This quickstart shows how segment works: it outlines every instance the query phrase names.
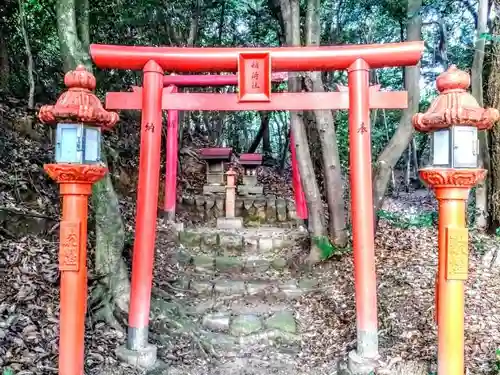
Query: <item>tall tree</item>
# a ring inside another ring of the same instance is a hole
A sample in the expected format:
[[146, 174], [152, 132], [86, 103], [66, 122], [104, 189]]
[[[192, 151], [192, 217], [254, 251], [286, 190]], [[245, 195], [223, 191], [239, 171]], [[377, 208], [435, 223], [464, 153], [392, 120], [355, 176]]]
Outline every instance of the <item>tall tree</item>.
[[[299, 170], [309, 213], [309, 229], [311, 233], [311, 249], [309, 257], [309, 262], [316, 262], [329, 255], [331, 245], [328, 239], [324, 221], [323, 206], [321, 196], [315, 174], [313, 165], [307, 136], [307, 132], [304, 123], [304, 115], [302, 111], [290, 111], [290, 125], [294, 143], [292, 146], [296, 148], [297, 157]], [[269, 5], [274, 12], [282, 28], [285, 41], [288, 46], [301, 46], [300, 9], [299, 0], [272, 0]], [[296, 72], [289, 73], [288, 82], [290, 92], [300, 92], [302, 89], [302, 78]]]
[[[112, 312], [114, 311], [113, 305], [101, 303], [105, 300], [114, 304], [123, 311], [127, 311], [130, 287], [127, 268], [122, 257], [122, 253], [125, 240], [124, 227], [120, 213], [118, 198], [113, 187], [110, 175], [108, 173], [104, 179], [93, 185], [92, 204], [95, 213], [96, 231], [95, 264], [94, 270], [99, 275], [100, 287], [96, 288], [95, 297], [101, 304], [100, 314], [106, 314], [102, 317], [109, 321], [114, 321]], [[77, 26], [75, 0], [57, 0], [57, 22], [61, 51], [63, 58], [65, 71], [73, 69], [80, 64], [85, 65], [88, 70], [93, 71], [85, 44], [89, 41], [88, 9], [81, 7], [78, 14], [84, 16], [77, 21], [88, 24]], [[105, 163], [105, 152], [102, 155]], [[78, 4], [83, 4], [88, 2], [84, 1]]]
[[[500, 126], [497, 122], [490, 131], [491, 138], [490, 159], [490, 190], [491, 223], [493, 228], [496, 229], [500, 227]], [[497, 38], [492, 40], [491, 52], [488, 56], [490, 61], [487, 93], [488, 105], [494, 108], [500, 109], [500, 43]], [[491, 33], [494, 35], [500, 35], [500, 0], [493, 0], [493, 10], [495, 17], [492, 23]]]
[[[477, 16], [472, 12], [473, 17], [477, 19], [476, 32], [476, 38], [474, 55], [471, 72], [472, 94], [476, 99], [480, 105], [483, 105], [483, 73], [485, 42], [486, 39], [479, 37], [487, 31], [488, 11], [488, 0], [479, 0]], [[487, 181], [482, 181], [476, 188], [476, 227], [481, 230], [486, 230], [488, 225], [488, 200]], [[488, 137], [488, 131], [480, 131], [479, 135], [480, 154], [479, 157], [481, 166], [487, 169], [490, 167]], [[474, 12], [473, 8], [471, 11]]]
[[[408, 146], [413, 136], [413, 127], [411, 121], [412, 115], [418, 112], [419, 107], [420, 93], [419, 83], [420, 75], [420, 62], [417, 66], [404, 68], [404, 75], [405, 87], [408, 92], [408, 108], [404, 110], [397, 129], [388, 144], [378, 157], [373, 177], [373, 192], [374, 212], [375, 214], [381, 209], [387, 188], [391, 177], [391, 173], [396, 164], [403, 153]], [[406, 29], [408, 41], [417, 41], [421, 40], [422, 25], [422, 17], [420, 11], [422, 7], [422, 0], [408, 0], [407, 7], [407, 24]]]
[[[321, 144], [323, 163], [323, 173], [325, 180], [325, 187], [329, 213], [329, 232], [334, 244], [340, 247], [346, 247], [348, 240], [348, 236], [346, 222], [346, 212], [344, 200], [344, 194], [343, 183], [339, 152], [332, 111], [326, 110], [317, 110], [312, 112], [314, 113], [315, 121]], [[306, 37], [305, 36], [306, 45], [311, 46], [319, 46], [321, 38], [320, 7], [320, 0], [308, 0], [307, 5], [305, 29]], [[318, 92], [325, 92], [321, 72], [310, 72], [309, 77], [311, 81], [312, 90]]]
[[[24, 3], [22, 0], [18, 0], [19, 10], [19, 21], [20, 27], [23, 37], [27, 59], [27, 69], [29, 86], [28, 101], [28, 109], [33, 111], [34, 105], [35, 83], [33, 71], [34, 69], [33, 55], [32, 52], [26, 24], [26, 16], [24, 7]], [[26, 124], [29, 131], [31, 131], [32, 127], [32, 120], [31, 115], [26, 119]]]

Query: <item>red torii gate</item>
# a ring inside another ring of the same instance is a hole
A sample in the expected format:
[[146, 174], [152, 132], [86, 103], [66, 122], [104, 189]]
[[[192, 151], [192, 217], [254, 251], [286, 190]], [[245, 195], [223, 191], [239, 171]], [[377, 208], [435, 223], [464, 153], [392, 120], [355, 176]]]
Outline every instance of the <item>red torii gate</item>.
[[[162, 110], [282, 110], [349, 109], [349, 127], [354, 267], [356, 296], [357, 351], [350, 354], [350, 363], [365, 363], [378, 356], [375, 256], [374, 252], [371, 165], [370, 108], [407, 108], [407, 92], [380, 92], [369, 88], [369, 70], [382, 67], [416, 65], [424, 48], [423, 41], [379, 45], [367, 45], [324, 47], [236, 48], [192, 48], [91, 45], [90, 52], [93, 60], [99, 68], [144, 70], [142, 93], [108, 93], [107, 108], [142, 109], [139, 175], [129, 323], [127, 348], [141, 355], [152, 351], [148, 341], [148, 327], [157, 213], [161, 136]], [[270, 71], [318, 71], [348, 69], [348, 92], [302, 93], [270, 93]], [[239, 72], [240, 94], [176, 93], [164, 89], [164, 71], [178, 72]], [[292, 128], [292, 133], [297, 139], [298, 129]]]

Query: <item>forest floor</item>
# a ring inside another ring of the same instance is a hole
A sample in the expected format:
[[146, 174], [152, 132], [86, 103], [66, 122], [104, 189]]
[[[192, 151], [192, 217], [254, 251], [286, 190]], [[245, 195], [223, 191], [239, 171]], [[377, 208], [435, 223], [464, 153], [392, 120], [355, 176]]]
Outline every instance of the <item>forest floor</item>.
[[[57, 248], [59, 200], [56, 185], [46, 177], [41, 165], [51, 160], [51, 147], [46, 138], [21, 135], [18, 129], [3, 128], [0, 137], [0, 280], [4, 281], [0, 288], [0, 368], [11, 368], [17, 374], [57, 374], [59, 283]], [[401, 194], [387, 199], [376, 237], [379, 332], [382, 361], [393, 364], [402, 361], [422, 361], [435, 365], [437, 345], [436, 328], [434, 321], [434, 285], [437, 260], [437, 235], [435, 225], [416, 225], [411, 219], [399, 221], [393, 217], [436, 212], [432, 195], [421, 189], [410, 194]], [[355, 347], [356, 333], [352, 253], [347, 251], [318, 266], [315, 271], [321, 279], [320, 290], [296, 301], [302, 324], [307, 328], [304, 336], [296, 374], [330, 374], [335, 363]], [[500, 278], [498, 267], [490, 268], [483, 255], [495, 246], [493, 238], [471, 232], [471, 251], [466, 294], [466, 361], [469, 374], [492, 374], [495, 366], [495, 352], [500, 346]], [[90, 305], [86, 333], [86, 371], [88, 375], [100, 374], [104, 368], [114, 368], [117, 374], [137, 374], [134, 370], [118, 363], [113, 350], [125, 342], [125, 331], [113, 329], [101, 322], [94, 322]], [[180, 340], [160, 348], [160, 358], [184, 375], [202, 375], [215, 360], [203, 356], [190, 339]], [[128, 236], [132, 239], [135, 192], [116, 187], [121, 194], [122, 210]], [[285, 178], [276, 177], [269, 170], [261, 179], [270, 190], [282, 189], [290, 191]], [[165, 245], [157, 255], [155, 267], [155, 284], [165, 275], [164, 253], [174, 250]], [[187, 171], [181, 177], [181, 183], [196, 187]], [[11, 111], [0, 105], [1, 116], [16, 117]], [[138, 166], [135, 155], [129, 162], [129, 169]], [[89, 247], [90, 261], [93, 255], [91, 230]], [[114, 162], [115, 171], [120, 165]], [[91, 274], [90, 289], [93, 282]]]

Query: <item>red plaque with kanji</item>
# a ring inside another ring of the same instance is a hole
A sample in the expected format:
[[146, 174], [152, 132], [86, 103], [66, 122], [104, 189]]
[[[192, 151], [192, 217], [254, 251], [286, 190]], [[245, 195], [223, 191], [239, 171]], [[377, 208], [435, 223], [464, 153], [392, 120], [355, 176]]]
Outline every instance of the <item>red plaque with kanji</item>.
[[269, 102], [271, 94], [271, 57], [269, 52], [249, 52], [247, 53], [240, 53], [238, 59], [238, 89], [239, 87], [238, 98], [239, 102]]
[[60, 228], [60, 236], [59, 259], [59, 271], [79, 271], [80, 244], [81, 240], [81, 235], [80, 231], [81, 225], [80, 221], [61, 221]]

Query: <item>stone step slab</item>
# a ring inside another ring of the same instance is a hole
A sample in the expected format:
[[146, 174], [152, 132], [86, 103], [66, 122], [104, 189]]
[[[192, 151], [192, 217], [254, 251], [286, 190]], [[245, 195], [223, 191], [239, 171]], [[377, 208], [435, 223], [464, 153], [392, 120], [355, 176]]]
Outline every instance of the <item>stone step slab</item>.
[[229, 315], [238, 315], [253, 314], [263, 316], [281, 311], [289, 310], [289, 301], [279, 300], [276, 296], [270, 295], [246, 295], [239, 298], [226, 298], [226, 296], [208, 295], [210, 296], [198, 296], [187, 303], [186, 308], [192, 316], [202, 316], [213, 313], [219, 313]]
[[281, 300], [294, 299], [298, 298], [305, 294], [310, 293], [320, 288], [319, 281], [309, 278], [283, 280], [239, 280], [223, 278], [217, 278], [206, 280], [179, 278], [174, 284], [177, 289], [182, 290], [193, 296], [225, 296], [233, 298], [247, 296], [266, 296], [271, 295]]
[[299, 230], [295, 230], [273, 227], [246, 228], [239, 230], [228, 231], [210, 227], [202, 227], [196, 228], [186, 229], [178, 233], [179, 242], [184, 248], [192, 250], [196, 253], [202, 254], [213, 255], [236, 256], [244, 254], [251, 254], [258, 255], [264, 258], [274, 258], [278, 252], [283, 251], [298, 246], [302, 246], [307, 239], [307, 233]]
[[[187, 273], [197, 273], [210, 275], [221, 274], [258, 273], [273, 272], [282, 272], [288, 269], [289, 264], [286, 258], [279, 255], [273, 259], [266, 259], [256, 255], [226, 256], [192, 255], [184, 249], [180, 248], [174, 256], [171, 261], [181, 267]], [[192, 270], [196, 272], [189, 272]]]
[[248, 335], [266, 330], [276, 330], [291, 334], [298, 334], [298, 326], [293, 312], [285, 310], [272, 313], [260, 314], [253, 314], [251, 313], [235, 315], [225, 312], [219, 312], [206, 314], [202, 319], [201, 323], [204, 328], [214, 332], [219, 332], [228, 333], [232, 336], [239, 337]]

